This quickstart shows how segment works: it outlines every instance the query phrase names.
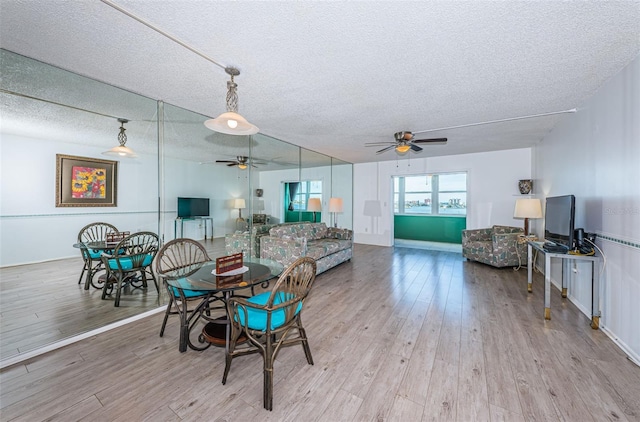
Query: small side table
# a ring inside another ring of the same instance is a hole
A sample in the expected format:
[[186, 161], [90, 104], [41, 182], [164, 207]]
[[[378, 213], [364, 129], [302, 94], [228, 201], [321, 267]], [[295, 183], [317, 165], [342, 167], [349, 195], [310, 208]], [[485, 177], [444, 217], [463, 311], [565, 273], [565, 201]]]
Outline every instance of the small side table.
[[532, 292], [533, 249], [543, 253], [545, 257], [545, 282], [544, 305], [544, 319], [551, 320], [551, 309], [550, 305], [551, 299], [551, 259], [555, 258], [563, 260], [561, 280], [562, 286], [561, 294], [563, 298], [567, 298], [567, 283], [565, 275], [565, 264], [571, 260], [582, 261], [590, 261], [592, 265], [591, 277], [592, 285], [592, 302], [591, 329], [599, 329], [599, 320], [601, 315], [599, 295], [600, 291], [600, 269], [601, 257], [594, 255], [590, 256], [584, 255], [574, 255], [566, 253], [546, 252], [543, 247], [544, 242], [528, 241], [528, 293]]
[[174, 221], [174, 238], [178, 238], [178, 224], [180, 229], [179, 232], [181, 238], [184, 232], [184, 221], [188, 221], [203, 220], [204, 222], [205, 233], [204, 238], [206, 241], [208, 232], [207, 227], [207, 222], [209, 222], [211, 229], [211, 237], [213, 240], [213, 221], [211, 217], [200, 217], [196, 218], [176, 218]]

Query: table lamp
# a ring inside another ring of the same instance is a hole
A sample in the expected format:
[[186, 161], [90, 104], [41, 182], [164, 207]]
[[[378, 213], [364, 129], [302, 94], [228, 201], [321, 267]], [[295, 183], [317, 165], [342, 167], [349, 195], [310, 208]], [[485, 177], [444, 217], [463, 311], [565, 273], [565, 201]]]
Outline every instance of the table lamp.
[[532, 218], [539, 219], [537, 218], [542, 218], [542, 212], [541, 203], [540, 199], [517, 199], [514, 212], [514, 218], [524, 218], [524, 232], [525, 236], [529, 236], [529, 219]]
[[241, 211], [242, 209], [246, 208], [246, 204], [244, 199], [240, 198], [236, 198], [234, 201], [234, 208], [237, 208], [239, 211], [239, 216], [236, 220], [236, 222], [244, 222], [244, 219], [242, 218]]
[[313, 223], [317, 223], [317, 212], [318, 212], [322, 211], [322, 207], [320, 198], [310, 198], [308, 201], [307, 207], [307, 211], [309, 211], [313, 212]]
[[333, 197], [335, 198], [330, 198], [329, 205], [329, 212], [333, 213], [334, 217], [334, 227], [337, 227], [337, 213], [339, 213], [343, 212], [343, 202], [342, 198], [341, 198]]

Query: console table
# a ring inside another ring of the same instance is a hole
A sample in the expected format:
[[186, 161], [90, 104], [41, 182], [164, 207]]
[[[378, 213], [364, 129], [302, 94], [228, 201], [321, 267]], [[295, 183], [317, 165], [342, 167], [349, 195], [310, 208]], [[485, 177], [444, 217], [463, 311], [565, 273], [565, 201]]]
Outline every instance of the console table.
[[563, 298], [567, 298], [567, 283], [565, 275], [565, 268], [570, 261], [591, 261], [592, 291], [591, 328], [595, 329], [599, 329], [599, 320], [601, 315], [599, 303], [600, 281], [600, 269], [601, 257], [595, 255], [591, 256], [552, 252], [545, 251], [543, 247], [544, 242], [532, 241], [527, 241], [528, 249], [528, 292], [532, 293], [533, 250], [543, 253], [545, 257], [545, 282], [544, 305], [544, 319], [551, 320], [551, 258], [562, 259], [562, 287], [561, 294]]
[[179, 232], [181, 238], [183, 235], [184, 221], [191, 221], [204, 220], [204, 225], [205, 231], [204, 238], [206, 241], [207, 237], [207, 222], [209, 222], [211, 226], [211, 237], [213, 240], [213, 221], [211, 217], [198, 217], [196, 218], [176, 218], [174, 221], [174, 238], [178, 238], [178, 224], [180, 229]]

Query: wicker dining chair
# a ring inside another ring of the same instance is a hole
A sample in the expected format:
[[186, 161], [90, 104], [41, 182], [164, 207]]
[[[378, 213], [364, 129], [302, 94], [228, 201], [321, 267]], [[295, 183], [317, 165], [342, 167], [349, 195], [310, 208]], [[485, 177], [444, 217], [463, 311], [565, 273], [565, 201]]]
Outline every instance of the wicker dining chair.
[[147, 276], [152, 279], [157, 290], [159, 299], [160, 293], [157, 281], [151, 267], [154, 258], [158, 251], [159, 243], [158, 235], [152, 232], [138, 232], [127, 236], [115, 246], [111, 254], [103, 253], [101, 258], [106, 271], [105, 282], [102, 293], [102, 300], [116, 288], [115, 307], [119, 307], [122, 288], [128, 284], [135, 287], [147, 287]]
[[168, 293], [169, 299], [159, 336], [163, 337], [169, 315], [180, 315], [180, 337], [179, 350], [182, 352], [186, 351], [187, 338], [189, 331], [189, 321], [188, 314], [194, 311], [188, 307], [190, 301], [200, 301], [211, 292], [183, 289], [179, 289], [168, 285], [166, 279], [167, 273], [174, 277], [186, 277], [201, 267], [197, 264], [202, 264], [211, 260], [203, 246], [195, 240], [184, 238], [177, 238], [165, 244], [158, 253], [155, 260], [156, 273], [163, 279], [163, 283]]
[[[227, 307], [231, 325], [230, 343], [226, 355], [225, 367], [222, 383], [225, 385], [233, 358], [249, 354], [260, 353], [263, 358], [263, 397], [265, 410], [273, 410], [273, 364], [281, 347], [301, 343], [308, 363], [314, 365], [305, 330], [302, 325], [301, 314], [304, 302], [315, 280], [316, 264], [314, 259], [307, 257], [301, 257], [289, 266], [281, 275], [271, 290], [248, 298], [233, 297], [228, 300]], [[239, 336], [244, 333], [249, 342], [239, 347], [237, 343]], [[298, 332], [296, 337], [289, 336]]]
[[[87, 274], [84, 288], [88, 290], [93, 281], [93, 276], [101, 269], [102, 265], [101, 255], [103, 251], [95, 251], [82, 246], [81, 245], [80, 249], [83, 260], [83, 268], [77, 284], [81, 284], [84, 275], [86, 270]], [[118, 229], [112, 224], [101, 222], [96, 222], [85, 226], [79, 231], [77, 240], [79, 244], [84, 244], [89, 242], [104, 241], [106, 238], [106, 234], [112, 232], [117, 233]]]

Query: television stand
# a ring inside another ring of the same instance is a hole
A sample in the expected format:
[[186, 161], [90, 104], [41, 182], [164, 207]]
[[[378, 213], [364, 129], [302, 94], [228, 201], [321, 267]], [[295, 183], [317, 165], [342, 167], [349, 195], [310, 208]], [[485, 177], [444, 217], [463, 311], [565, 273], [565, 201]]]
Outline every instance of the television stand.
[[570, 260], [581, 261], [591, 261], [592, 298], [591, 317], [591, 329], [599, 329], [599, 320], [601, 315], [599, 302], [600, 284], [600, 269], [601, 257], [593, 255], [589, 256], [568, 254], [566, 248], [561, 252], [554, 252], [548, 251], [545, 247], [545, 242], [527, 241], [528, 249], [528, 292], [532, 293], [533, 249], [543, 253], [545, 258], [545, 272], [544, 313], [544, 319], [551, 320], [551, 258], [557, 258], [562, 260], [562, 273], [561, 282], [562, 286], [561, 295], [563, 298], [567, 298], [567, 281], [565, 275], [565, 268]]
[[[204, 227], [205, 231], [204, 235], [204, 239], [207, 240], [207, 222], [209, 222], [211, 226], [211, 239], [213, 239], [213, 221], [211, 217], [199, 217], [185, 218], [179, 217], [174, 220], [174, 238], [182, 237], [184, 232], [184, 221], [188, 221], [203, 220], [204, 222]], [[178, 225], [179, 227], [179, 232], [180, 236], [178, 236]]]

